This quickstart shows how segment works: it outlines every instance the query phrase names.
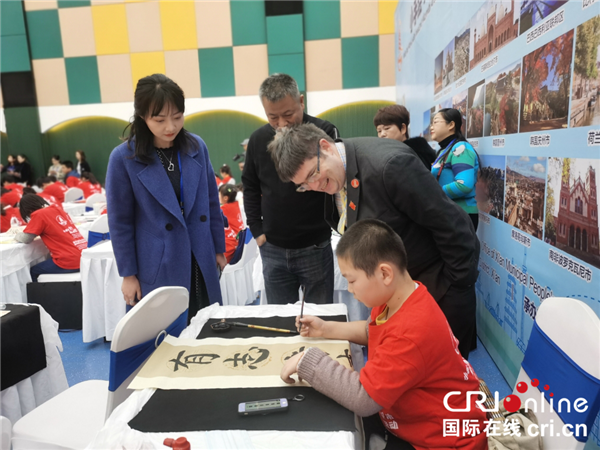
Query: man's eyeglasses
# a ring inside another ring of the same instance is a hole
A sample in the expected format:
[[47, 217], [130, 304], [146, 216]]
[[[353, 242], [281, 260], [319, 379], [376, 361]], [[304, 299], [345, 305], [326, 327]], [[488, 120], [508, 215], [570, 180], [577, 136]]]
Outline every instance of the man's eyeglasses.
[[309, 190], [309, 188], [308, 184], [315, 182], [319, 178], [320, 174], [320, 144], [321, 143], [317, 142], [317, 167], [315, 172], [303, 183], [297, 186], [296, 192], [305, 192]]

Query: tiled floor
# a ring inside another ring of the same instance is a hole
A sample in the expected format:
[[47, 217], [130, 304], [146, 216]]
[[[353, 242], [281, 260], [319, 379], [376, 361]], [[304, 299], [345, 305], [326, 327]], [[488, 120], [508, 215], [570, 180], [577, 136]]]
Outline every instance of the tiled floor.
[[[68, 381], [70, 386], [85, 380], [94, 379], [108, 380], [110, 343], [105, 342], [101, 339], [86, 344], [82, 343], [82, 331], [73, 331], [71, 332], [61, 332], [60, 335], [64, 349], [62, 357]], [[484, 379], [492, 392], [498, 391], [500, 399], [510, 394], [512, 390], [508, 385], [492, 360], [482, 343], [478, 340], [478, 348], [470, 354], [469, 360], [478, 376]]]

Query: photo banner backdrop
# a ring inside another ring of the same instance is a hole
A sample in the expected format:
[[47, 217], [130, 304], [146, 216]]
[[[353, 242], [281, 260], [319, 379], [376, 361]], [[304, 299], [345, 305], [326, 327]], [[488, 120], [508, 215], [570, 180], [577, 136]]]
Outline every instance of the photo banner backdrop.
[[[455, 108], [462, 112], [464, 133], [480, 156], [481, 169], [477, 192], [488, 200], [478, 202], [480, 213], [478, 235], [481, 243], [480, 274], [477, 284], [478, 312], [478, 334], [508, 382], [514, 386], [538, 308], [549, 296], [574, 298], [586, 302], [600, 317], [600, 259], [598, 209], [598, 178], [600, 174], [600, 0], [540, 1], [490, 0], [480, 1], [414, 0], [410, 2], [399, 2], [395, 13], [397, 102], [406, 106], [411, 114], [411, 135], [420, 135], [431, 141], [429, 127], [438, 109]], [[598, 448], [600, 431], [597, 418], [586, 448]]]

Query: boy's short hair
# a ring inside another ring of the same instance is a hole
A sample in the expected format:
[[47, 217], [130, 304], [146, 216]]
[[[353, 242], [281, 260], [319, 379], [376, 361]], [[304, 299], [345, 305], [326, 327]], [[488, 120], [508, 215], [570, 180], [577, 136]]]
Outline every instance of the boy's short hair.
[[62, 166], [63, 165], [68, 169], [73, 170], [74, 167], [72, 161], [69, 160], [61, 162]]
[[3, 186], [6, 182], [7, 183], [11, 184], [16, 183], [16, 178], [12, 175], [8, 174], [4, 174], [6, 175], [2, 176], [1, 182]]
[[336, 248], [337, 257], [349, 260], [355, 268], [364, 271], [369, 278], [374, 273], [380, 263], [390, 263], [394, 265], [402, 272], [407, 271], [407, 254], [401, 238], [388, 224], [376, 219], [365, 219], [357, 222], [347, 229], [340, 240]]

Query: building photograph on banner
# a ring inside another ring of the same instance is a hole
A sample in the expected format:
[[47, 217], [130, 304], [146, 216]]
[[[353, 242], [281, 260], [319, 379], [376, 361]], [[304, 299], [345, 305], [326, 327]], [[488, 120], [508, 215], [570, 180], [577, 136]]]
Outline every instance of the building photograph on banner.
[[[510, 385], [516, 381], [538, 309], [548, 297], [567, 297], [583, 301], [600, 317], [600, 260], [597, 176], [600, 171], [600, 2], [596, 0], [521, 0], [488, 0], [461, 2], [458, 9], [451, 2], [433, 1], [399, 2], [395, 13], [397, 59], [402, 61], [396, 72], [397, 102], [407, 107], [412, 116], [411, 127], [427, 140], [433, 149], [439, 150], [438, 143], [431, 140], [430, 127], [435, 113], [443, 108], [457, 108], [463, 120], [463, 133], [477, 152], [480, 164], [475, 193], [479, 215], [478, 237], [480, 241], [479, 278], [476, 284], [478, 335]], [[597, 450], [600, 440], [600, 422], [597, 418], [589, 439]]]

